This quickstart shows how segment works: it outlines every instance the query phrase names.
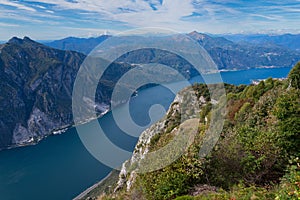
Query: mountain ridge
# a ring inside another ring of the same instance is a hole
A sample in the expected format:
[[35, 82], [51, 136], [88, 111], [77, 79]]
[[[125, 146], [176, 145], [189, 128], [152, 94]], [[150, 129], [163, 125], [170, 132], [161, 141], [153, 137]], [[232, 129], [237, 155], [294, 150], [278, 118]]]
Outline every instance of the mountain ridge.
[[[228, 40], [226, 37], [214, 36], [210, 36], [210, 35], [194, 31], [186, 35], [196, 40], [209, 54], [217, 65], [220, 70], [239, 69], [257, 68], [264, 67], [269, 67], [273, 66], [278, 67], [291, 67], [295, 65], [300, 59], [300, 52], [277, 45], [267, 45], [263, 43], [257, 43], [253, 44], [247, 43], [239, 43]], [[98, 45], [102, 42], [109, 38], [115, 36], [108, 36], [104, 38], [106, 36], [99, 36], [99, 43], [95, 43], [95, 38], [89, 38], [85, 39], [72, 37], [73, 42], [68, 38], [60, 40], [60, 44], [63, 40], [71, 47], [63, 46], [56, 46], [56, 48], [73, 50], [83, 53], [87, 55]], [[51, 46], [52, 44], [57, 42], [55, 41], [52, 43], [46, 43]], [[74, 44], [78, 42], [78, 44]]]
[[54, 41], [45, 43], [44, 44], [53, 48], [64, 50], [71, 50], [80, 52], [86, 54], [84, 55], [88, 55], [92, 50], [94, 48], [102, 42], [112, 36], [109, 35], [102, 35], [98, 37], [85, 38], [69, 37]]
[[222, 35], [224, 37], [230, 40], [241, 43], [244, 42], [252, 43], [256, 44], [258, 43], [271, 44], [275, 44], [289, 49], [292, 50], [300, 51], [300, 47], [299, 49], [300, 43], [300, 34], [295, 34], [288, 33], [280, 35], [264, 34], [254, 34], [250, 35], [244, 34], [245, 35], [240, 34]]
[[[1, 148], [35, 142], [48, 135], [55, 129], [61, 127], [65, 127], [71, 123], [70, 110], [67, 103], [65, 108], [61, 105], [52, 106], [58, 101], [62, 101], [66, 98], [70, 98], [71, 92], [71, 82], [63, 81], [58, 77], [68, 76], [75, 76], [74, 72], [80, 65], [85, 57], [84, 55], [76, 52], [66, 52], [59, 50], [52, 49], [34, 41], [27, 37], [22, 39], [14, 37], [2, 46], [0, 57], [1, 100], [1, 108], [0, 125], [1, 132], [0, 137], [0, 144]], [[56, 116], [55, 111], [60, 114]]]
[[[14, 37], [2, 46], [0, 56], [0, 87], [1, 91], [0, 102], [0, 149], [30, 144], [34, 144], [55, 131], [73, 125], [72, 110], [72, 95], [73, 85], [78, 71], [86, 56], [83, 54], [73, 51], [65, 51], [52, 48], [36, 42], [27, 37], [22, 39]], [[99, 115], [109, 109], [109, 96], [111, 79], [110, 75], [106, 75], [107, 80], [104, 79], [100, 81], [96, 94], [96, 101], [102, 105], [97, 107], [96, 111]], [[128, 70], [128, 66], [116, 64], [112, 64], [120, 73]]]

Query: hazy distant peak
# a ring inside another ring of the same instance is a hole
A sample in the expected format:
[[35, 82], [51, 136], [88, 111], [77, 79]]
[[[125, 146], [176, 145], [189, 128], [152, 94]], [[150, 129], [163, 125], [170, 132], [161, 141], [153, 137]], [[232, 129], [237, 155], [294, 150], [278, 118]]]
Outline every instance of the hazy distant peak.
[[34, 41], [28, 37], [26, 35], [23, 39], [23, 41], [28, 42], [36, 42]]
[[51, 42], [45, 43], [46, 45], [51, 47], [54, 48], [64, 50], [68, 50], [77, 51], [86, 54], [86, 55], [90, 53], [93, 49], [94, 48], [102, 42], [112, 36], [108, 35], [100, 35], [102, 36], [86, 38], [68, 37], [63, 39], [57, 40]]
[[16, 37], [11, 38], [8, 42], [8, 43], [13, 44], [21, 45], [25, 43], [30, 44], [40, 44], [36, 42], [29, 38], [30, 37], [25, 36], [23, 39]]
[[193, 38], [197, 40], [203, 40], [210, 37], [211, 36], [205, 35], [207, 34], [200, 33], [196, 31], [194, 31], [188, 34], [188, 35]]
[[8, 42], [8, 43], [17, 44], [22, 44], [23, 42], [23, 40], [22, 39], [17, 37], [15, 37], [11, 38]]

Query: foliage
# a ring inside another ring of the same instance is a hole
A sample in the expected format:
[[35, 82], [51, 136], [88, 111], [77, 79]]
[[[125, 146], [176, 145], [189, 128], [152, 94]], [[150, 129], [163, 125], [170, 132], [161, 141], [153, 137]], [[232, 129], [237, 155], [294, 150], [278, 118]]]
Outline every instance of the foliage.
[[190, 155], [184, 155], [178, 160], [174, 163], [161, 170], [156, 171], [141, 175], [140, 176], [139, 182], [144, 191], [144, 193], [148, 199], [153, 199], [157, 200], [162, 199], [171, 199], [179, 195], [186, 194], [193, 185], [195, 184], [202, 174], [201, 162], [196, 157], [196, 155]]
[[296, 157], [290, 161], [290, 165], [288, 168], [287, 173], [283, 178], [283, 180], [280, 186], [280, 188], [276, 195], [276, 200], [287, 199], [292, 199], [299, 200], [300, 198], [300, 161], [298, 157]]
[[[288, 154], [294, 154], [295, 156], [299, 156], [300, 136], [300, 101], [299, 97], [300, 93], [299, 90], [295, 90], [293, 89], [286, 92], [284, 93], [278, 98], [274, 107], [274, 114], [278, 119], [279, 120], [278, 124], [278, 128], [281, 133], [281, 139], [280, 141], [281, 145], [285, 150]], [[282, 141], [282, 137], [286, 137], [287, 139]]]
[[298, 63], [297, 63], [293, 69], [291, 71], [288, 76], [288, 80], [292, 87], [297, 88], [295, 89], [300, 89], [300, 62]]
[[212, 104], [210, 103], [209, 103], [203, 107], [200, 113], [200, 121], [202, 122], [206, 122], [205, 118], [206, 120], [206, 118], [209, 114], [212, 108]]
[[247, 200], [273, 200], [275, 197], [275, 191], [270, 191], [264, 188], [257, 187], [253, 186], [249, 187], [245, 187], [243, 184], [239, 184], [235, 186], [228, 192], [227, 191], [221, 190], [217, 193], [216, 192], [212, 192], [207, 194], [202, 194], [194, 197], [192, 196], [184, 196], [176, 198], [175, 200], [226, 200], [238, 200], [242, 199]]
[[195, 198], [191, 196], [185, 195], [186, 196], [181, 196], [176, 198], [175, 200], [194, 200]]
[[268, 78], [267, 80], [257, 85], [252, 85], [247, 87], [239, 93], [231, 93], [228, 99], [228, 111], [227, 118], [229, 122], [225, 123], [224, 130], [225, 138], [221, 139], [215, 149], [207, 159], [204, 170], [208, 175], [206, 178], [210, 184], [228, 189], [234, 185], [242, 181], [247, 185], [264, 185], [279, 182], [280, 178], [283, 174], [289, 156], [295, 155], [299, 155], [300, 137], [300, 114], [299, 90], [295, 89], [283, 90], [282, 84]]
[[[180, 157], [177, 161], [163, 169], [138, 176], [138, 180], [135, 187], [142, 188], [143, 196], [147, 199], [175, 199], [179, 200], [216, 199], [220, 200], [237, 199], [281, 199], [299, 199], [300, 189], [300, 165], [299, 161], [300, 151], [300, 91], [297, 84], [300, 63], [291, 72], [287, 81], [274, 80], [270, 78], [255, 85], [243, 86], [237, 86], [225, 84], [225, 88], [227, 92], [227, 111], [224, 126], [219, 141], [213, 150], [206, 158], [200, 159], [198, 153], [202, 143], [203, 136], [208, 126], [204, 121], [211, 116], [212, 105], [209, 101], [209, 91], [206, 85], [200, 84], [192, 85], [198, 98], [203, 97], [207, 101], [201, 105], [200, 117], [199, 134], [189, 149], [187, 153]], [[152, 150], [163, 147], [173, 137], [172, 130], [178, 126], [180, 113], [173, 113], [166, 117], [165, 133], [160, 133], [151, 140], [151, 146]], [[212, 192], [188, 196], [197, 184], [209, 185], [220, 189], [216, 192]], [[292, 80], [292, 87], [287, 87], [286, 83]], [[290, 157], [296, 158], [288, 165]]]

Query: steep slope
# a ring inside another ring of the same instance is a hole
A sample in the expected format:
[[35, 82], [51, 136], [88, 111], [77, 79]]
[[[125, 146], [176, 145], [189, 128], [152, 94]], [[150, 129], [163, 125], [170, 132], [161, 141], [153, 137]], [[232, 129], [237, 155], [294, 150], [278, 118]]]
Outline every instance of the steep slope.
[[[194, 85], [193, 89], [197, 92], [197, 96], [203, 99], [199, 103], [200, 110], [194, 110], [200, 114], [199, 132], [193, 143], [186, 152], [178, 160], [162, 169], [142, 174], [137, 173], [140, 163], [146, 158], [149, 153], [164, 147], [174, 135], [180, 123], [178, 119], [178, 100], [183, 98], [176, 98], [164, 119], [151, 127], [142, 134], [131, 159], [123, 164], [118, 181], [105, 190], [106, 194], [100, 195], [99, 199], [174, 199], [182, 195], [189, 195], [177, 199], [282, 199], [299, 199], [300, 189], [300, 153], [299, 149], [300, 141], [300, 91], [297, 84], [292, 84], [297, 78], [299, 74], [299, 65], [298, 63], [290, 73], [288, 79], [283, 81], [268, 79], [256, 85], [244, 86], [225, 85], [227, 93], [227, 109], [224, 127], [217, 144], [208, 156], [200, 159], [198, 153], [203, 141], [203, 136], [210, 125], [211, 107], [208, 90], [205, 85]], [[190, 109], [197, 107], [191, 102]]]
[[[51, 48], [33, 41], [26, 36], [25, 39], [13, 38], [7, 43], [1, 46], [0, 51], [0, 115], [0, 149], [3, 148], [21, 145], [31, 143], [35, 143], [45, 136], [50, 134], [55, 130], [61, 129], [73, 125], [72, 112], [72, 95], [73, 85], [79, 68], [85, 57], [83, 54], [71, 51], [64, 51]], [[115, 80], [132, 67], [131, 65], [113, 63], [100, 81], [96, 94], [96, 101], [100, 106], [96, 107], [96, 111], [100, 114], [109, 108], [110, 97]]]
[[0, 133], [1, 131], [0, 148], [35, 141], [48, 134], [54, 129], [58, 129], [71, 124], [72, 122], [70, 97], [71, 99], [73, 81], [77, 71], [85, 56], [79, 53], [67, 51], [67, 52], [52, 49], [31, 40], [27, 36], [23, 39], [13, 38], [7, 43], [2, 46], [0, 57], [0, 78], [1, 98]]

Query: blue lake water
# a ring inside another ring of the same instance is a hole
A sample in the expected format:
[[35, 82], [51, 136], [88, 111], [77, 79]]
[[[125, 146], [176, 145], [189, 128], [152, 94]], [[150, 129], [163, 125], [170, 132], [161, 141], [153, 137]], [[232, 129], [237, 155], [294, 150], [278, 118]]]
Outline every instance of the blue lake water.
[[[102, 164], [90, 155], [81, 142], [75, 128], [71, 128], [65, 133], [61, 135], [51, 136], [42, 141], [37, 145], [0, 151], [0, 199], [7, 200], [18, 200], [22, 199], [39, 200], [66, 200], [74, 198], [84, 190], [104, 178], [112, 170]], [[161, 86], [157, 86], [140, 91], [137, 97], [134, 97], [130, 102], [130, 111], [137, 124], [145, 125], [151, 122], [147, 112], [152, 104], [161, 104], [166, 110], [175, 97], [169, 90]], [[221, 75], [224, 82], [234, 84], [250, 84], [252, 79], [264, 79], [269, 77], [278, 78], [286, 77], [291, 68], [279, 68], [275, 69], [253, 69], [241, 71], [222, 72]], [[110, 112], [98, 120], [112, 142], [125, 150], [132, 151], [137, 141], [137, 138], [124, 134], [115, 123]], [[190, 82], [203, 82], [202, 77], [195, 77]]]

